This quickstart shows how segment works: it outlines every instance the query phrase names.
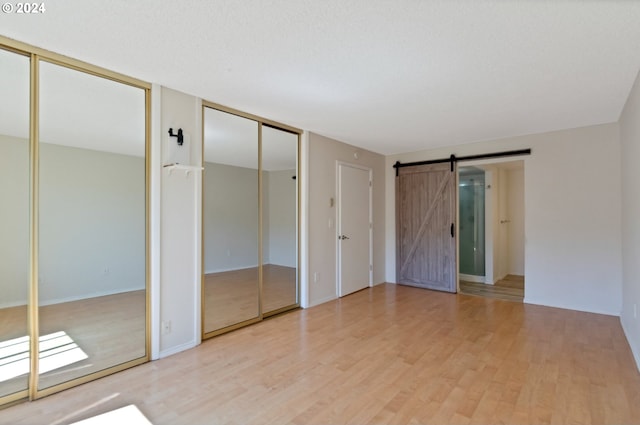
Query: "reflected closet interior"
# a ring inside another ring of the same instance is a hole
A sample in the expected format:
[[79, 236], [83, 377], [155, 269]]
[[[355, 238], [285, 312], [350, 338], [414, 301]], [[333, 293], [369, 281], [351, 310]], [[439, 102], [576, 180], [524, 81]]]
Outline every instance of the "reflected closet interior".
[[0, 49], [0, 74], [7, 77], [0, 81], [0, 227], [0, 279], [0, 404], [26, 398], [37, 398], [148, 360], [147, 313], [146, 111], [148, 94], [146, 89], [68, 67], [57, 61]]
[[266, 316], [299, 307], [297, 266], [298, 262], [298, 186], [297, 173], [299, 134], [269, 125], [236, 112], [205, 106], [203, 119], [204, 127], [203, 232], [203, 334], [205, 338], [259, 321]]

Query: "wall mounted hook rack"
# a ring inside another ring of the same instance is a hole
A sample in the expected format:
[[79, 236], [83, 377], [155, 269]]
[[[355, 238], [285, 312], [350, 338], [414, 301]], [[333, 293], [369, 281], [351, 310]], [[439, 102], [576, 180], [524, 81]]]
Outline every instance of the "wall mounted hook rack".
[[177, 137], [177, 142], [179, 146], [182, 146], [184, 141], [183, 132], [181, 128], [179, 128], [177, 134], [173, 134], [173, 128], [170, 128], [168, 132], [170, 137]]

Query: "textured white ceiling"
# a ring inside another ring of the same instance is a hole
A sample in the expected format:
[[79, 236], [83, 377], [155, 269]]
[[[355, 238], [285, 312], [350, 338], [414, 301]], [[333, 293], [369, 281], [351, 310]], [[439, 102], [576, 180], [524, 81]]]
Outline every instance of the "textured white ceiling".
[[421, 149], [617, 121], [640, 65], [640, 1], [517, 0], [474, 1], [360, 0], [206, 0], [110, 0], [68, 0], [46, 2], [46, 13], [39, 15], [0, 14], [0, 34], [241, 110], [315, 132], [384, 154], [413, 151]]

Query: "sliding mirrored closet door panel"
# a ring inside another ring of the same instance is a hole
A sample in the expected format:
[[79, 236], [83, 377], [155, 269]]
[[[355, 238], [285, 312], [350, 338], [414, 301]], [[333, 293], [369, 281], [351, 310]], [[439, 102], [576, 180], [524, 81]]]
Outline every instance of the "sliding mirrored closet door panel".
[[278, 311], [297, 304], [298, 300], [297, 269], [297, 164], [298, 134], [263, 125], [262, 130], [262, 183], [263, 203], [262, 214], [263, 274], [262, 291], [263, 313]]
[[206, 107], [204, 111], [204, 154], [203, 213], [204, 274], [203, 281], [203, 331], [205, 335], [232, 326], [259, 318], [259, 263], [258, 166], [258, 122], [215, 109]]
[[28, 322], [29, 270], [29, 250], [30, 226], [29, 222], [30, 198], [30, 152], [29, 131], [30, 61], [28, 57], [0, 49], [0, 132], [0, 398], [24, 391], [28, 388], [30, 361]]
[[39, 390], [47, 388], [146, 356], [146, 235], [145, 90], [41, 60], [40, 65], [39, 209], [38, 284], [40, 348], [39, 359]]

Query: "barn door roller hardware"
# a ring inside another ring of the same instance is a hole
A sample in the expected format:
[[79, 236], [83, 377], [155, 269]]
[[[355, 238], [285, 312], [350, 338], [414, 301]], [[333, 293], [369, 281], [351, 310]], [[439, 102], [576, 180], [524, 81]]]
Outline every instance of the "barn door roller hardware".
[[454, 171], [454, 162], [477, 160], [512, 156], [527, 155], [531, 155], [531, 149], [523, 149], [517, 150], [499, 152], [457, 157], [453, 154], [448, 158], [405, 163], [396, 162], [393, 166], [396, 170], [396, 178], [399, 174], [399, 169], [403, 167], [417, 166], [422, 165], [441, 163], [445, 163], [449, 162], [451, 165], [451, 171]]

